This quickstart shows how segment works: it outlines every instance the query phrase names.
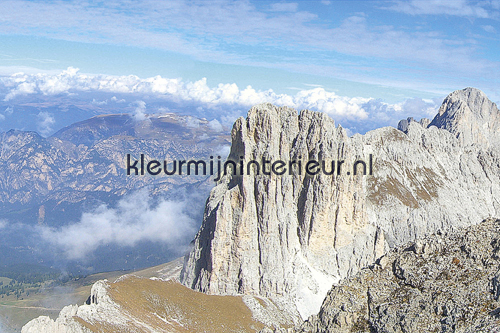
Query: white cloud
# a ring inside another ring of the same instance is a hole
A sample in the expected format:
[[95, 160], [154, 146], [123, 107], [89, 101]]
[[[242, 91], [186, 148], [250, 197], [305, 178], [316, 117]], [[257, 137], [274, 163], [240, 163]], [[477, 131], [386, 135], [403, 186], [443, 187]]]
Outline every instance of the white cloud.
[[134, 104], [137, 106], [132, 114], [133, 118], [137, 121], [141, 121], [146, 119], [146, 113], [145, 115], [146, 107], [146, 103], [143, 101], [136, 101]]
[[52, 114], [48, 112], [44, 111], [42, 111], [38, 113], [37, 117], [38, 119], [37, 126], [40, 133], [45, 136], [49, 135], [52, 131], [53, 130], [52, 126], [55, 124], [55, 120]]
[[208, 122], [208, 127], [214, 131], [218, 132], [222, 132], [223, 131], [223, 127], [220, 122], [216, 119], [212, 119], [214, 120]]
[[12, 115], [14, 111], [14, 108], [11, 106], [10, 106], [6, 108], [4, 112], [4, 114], [8, 115]]
[[185, 119], [186, 127], [191, 128], [199, 128], [200, 124], [200, 120], [194, 117], [188, 116]]
[[488, 18], [492, 16], [485, 7], [477, 3], [472, 3], [466, 0], [412, 0], [410, 1], [396, 1], [394, 5], [388, 8], [397, 11], [412, 15], [446, 15], [470, 17], [481, 18]]
[[[79, 76], [77, 75], [78, 69], [70, 67], [57, 75], [43, 73], [33, 74], [18, 73], [2, 79], [2, 81], [6, 87], [15, 87], [5, 96], [4, 101], [8, 101], [18, 96], [28, 95], [37, 93], [41, 93], [45, 95], [53, 95], [63, 93], [69, 93], [69, 91], [75, 84], [75, 79]], [[82, 81], [86, 78], [80, 75], [79, 77]]]
[[162, 106], [157, 108], [157, 113], [163, 114], [167, 113], [171, 113], [170, 109], [167, 107]]
[[107, 105], [107, 100], [99, 101], [95, 99], [93, 99], [92, 102], [92, 104], [100, 106], [105, 105]]
[[[201, 117], [209, 111], [213, 119], [208, 125], [214, 130], [221, 131], [222, 125], [230, 126], [235, 119], [245, 113], [251, 106], [261, 103], [270, 103], [281, 106], [289, 106], [298, 110], [307, 109], [324, 112], [331, 116], [338, 122], [352, 126], [353, 131], [356, 131], [354, 122], [370, 122], [372, 127], [361, 124], [364, 129], [372, 129], [379, 126], [396, 125], [401, 118], [412, 116], [416, 117], [421, 116], [432, 117], [441, 101], [414, 99], [408, 99], [395, 104], [388, 104], [379, 99], [359, 97], [349, 97], [341, 96], [320, 86], [313, 86], [309, 89], [300, 90], [293, 94], [278, 94], [271, 90], [256, 90], [250, 86], [241, 89], [235, 84], [223, 83], [210, 87], [205, 78], [194, 82], [165, 78], [158, 76], [142, 79], [136, 76], [89, 75], [80, 73], [77, 69], [71, 68], [58, 74], [41, 74], [31, 75], [20, 73], [0, 79], [8, 89], [5, 99], [15, 99], [28, 93], [23, 87], [31, 86], [30, 94], [41, 94], [46, 95], [59, 94], [76, 95], [81, 92], [93, 92], [128, 95], [134, 98], [154, 98], [179, 105], [187, 104], [195, 108]], [[40, 131], [45, 135], [49, 134], [55, 121], [53, 116], [45, 111], [38, 114]], [[138, 120], [146, 120], [146, 104], [142, 99], [133, 104], [132, 116]], [[196, 126], [195, 122], [187, 119], [187, 126]], [[158, 111], [164, 110], [158, 107]]]
[[118, 103], [122, 103], [126, 102], [125, 99], [119, 99], [115, 96], [113, 96], [112, 98], [111, 96], [111, 101]]
[[298, 9], [298, 3], [291, 3], [282, 2], [278, 3], [275, 3], [271, 4], [270, 9], [271, 11], [280, 12], [296, 12]]
[[214, 151], [215, 151], [215, 156], [220, 156], [224, 159], [225, 158], [229, 155], [231, 146], [229, 145], [221, 145], [217, 147], [216, 147]]
[[7, 225], [7, 221], [3, 219], [0, 219], [0, 230], [6, 227]]
[[[351, 98], [339, 96], [334, 92], [330, 92], [321, 87], [300, 91], [295, 95], [277, 94], [272, 90], [260, 91], [248, 86], [244, 89], [240, 89], [236, 84], [221, 83], [214, 87], [209, 87], [206, 78], [193, 82], [185, 82], [180, 79], [171, 79], [158, 76], [142, 79], [133, 75], [126, 76], [90, 75], [79, 73], [78, 69], [71, 67], [58, 74], [38, 74], [34, 75], [19, 73], [0, 79], [9, 90], [4, 99], [7, 102], [17, 97], [33, 94], [53, 95], [62, 94], [72, 94], [80, 92], [102, 92], [128, 94], [143, 94], [150, 95], [176, 102], [193, 102], [202, 104], [204, 108], [213, 109], [224, 105], [229, 106], [240, 106], [245, 109], [257, 104], [267, 102], [279, 105], [285, 105], [300, 109], [307, 108], [325, 112], [333, 116], [360, 119], [364, 119], [368, 116], [361, 105], [369, 101], [369, 98]], [[143, 101], [139, 101], [133, 115], [137, 120], [144, 119], [146, 106]], [[53, 125], [53, 119], [46, 117], [45, 127]], [[39, 116], [48, 116], [45, 112]]]
[[416, 118], [419, 117], [433, 118], [436, 114], [442, 102], [442, 98], [437, 98], [432, 100], [426, 99], [414, 98], [410, 98], [399, 104], [401, 106], [401, 110], [404, 110], [406, 114], [408, 114]]
[[91, 212], [84, 213], [79, 222], [56, 229], [43, 226], [40, 230], [42, 238], [63, 251], [68, 259], [81, 259], [86, 257], [100, 246], [104, 245], [113, 244], [120, 246], [133, 246], [139, 242], [143, 241], [160, 242], [173, 247], [185, 241], [186, 237], [194, 235], [197, 223], [188, 213], [192, 209], [191, 198], [181, 201], [161, 200], [157, 205], [153, 205], [146, 191], [139, 191], [120, 200], [114, 209], [103, 205]]
[[480, 27], [484, 28], [482, 29], [485, 31], [489, 33], [496, 33], [496, 30], [493, 26], [489, 25], [484, 25]]
[[361, 105], [371, 100], [368, 98], [351, 98], [338, 96], [333, 92], [327, 92], [324, 88], [317, 88], [300, 91], [296, 95], [291, 104], [285, 103], [288, 101], [283, 101], [285, 105], [296, 105], [306, 109], [319, 110], [331, 115], [334, 115], [344, 117], [352, 117], [360, 119], [365, 119], [368, 115]]

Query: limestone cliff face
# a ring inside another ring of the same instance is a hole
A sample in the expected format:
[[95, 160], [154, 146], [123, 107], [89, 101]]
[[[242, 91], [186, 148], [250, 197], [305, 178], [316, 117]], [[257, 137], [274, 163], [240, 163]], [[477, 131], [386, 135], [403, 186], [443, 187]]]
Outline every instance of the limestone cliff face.
[[[186, 285], [198, 290], [214, 294], [255, 294], [265, 296], [298, 296], [297, 301], [302, 304], [299, 311], [312, 301], [319, 305], [327, 289], [341, 276], [342, 266], [363, 265], [355, 262], [364, 259], [341, 255], [344, 262], [339, 262], [337, 258], [340, 252], [352, 253], [356, 241], [365, 244], [376, 239], [377, 228], [367, 224], [365, 201], [366, 178], [359, 175], [355, 177], [344, 175], [337, 177], [322, 175], [312, 177], [297, 173], [290, 175], [257, 175], [253, 169], [253, 174], [240, 177], [225, 177], [212, 192], [208, 201], [203, 225], [195, 241], [195, 248], [188, 258], [182, 279]], [[232, 132], [233, 144], [229, 159], [238, 160], [242, 155], [244, 161], [264, 159], [274, 161], [308, 160], [327, 161], [340, 159], [351, 160], [367, 156], [371, 151], [361, 145], [353, 145], [342, 127], [336, 128], [332, 119], [322, 113], [303, 111], [299, 117], [295, 110], [288, 108], [277, 108], [270, 105], [260, 105], [250, 110], [247, 120], [237, 119]], [[378, 247], [371, 243], [368, 252], [379, 250], [382, 255], [384, 243], [379, 241]]]
[[[329, 176], [322, 173], [312, 176], [304, 174], [264, 175], [253, 170], [250, 175], [239, 176], [225, 175], [212, 191], [207, 202], [203, 224], [194, 241], [193, 249], [186, 257], [181, 279], [186, 286], [211, 294], [254, 294], [272, 298], [278, 303], [292, 305], [304, 318], [317, 312], [331, 285], [367, 266], [390, 248], [436, 231], [471, 225], [498, 213], [500, 188], [500, 157], [497, 144], [498, 108], [480, 91], [469, 88], [449, 94], [432, 123], [408, 121], [403, 131], [388, 127], [349, 137], [341, 126], [335, 127], [334, 121], [324, 114], [310, 111], [297, 112], [287, 107], [279, 108], [266, 103], [250, 109], [246, 119], [237, 119], [232, 131], [231, 160], [276, 160], [326, 161], [328, 172], [331, 161], [345, 160], [341, 172]], [[353, 163], [360, 159], [368, 164], [370, 153], [373, 157], [373, 175], [353, 174]]]

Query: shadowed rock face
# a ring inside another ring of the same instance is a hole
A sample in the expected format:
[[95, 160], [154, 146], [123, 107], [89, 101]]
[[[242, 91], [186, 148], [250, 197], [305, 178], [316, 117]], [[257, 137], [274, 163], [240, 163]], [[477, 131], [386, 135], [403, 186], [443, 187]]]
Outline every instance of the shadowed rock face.
[[[186, 286], [211, 294], [254, 294], [272, 298], [279, 304], [304, 318], [318, 311], [326, 293], [334, 283], [357, 272], [374, 261], [390, 248], [440, 230], [444, 231], [475, 224], [485, 218], [496, 215], [500, 206], [500, 156], [497, 144], [498, 108], [476, 89], [469, 88], [449, 94], [438, 114], [431, 123], [410, 121], [403, 132], [389, 127], [350, 137], [325, 114], [309, 111], [301, 111], [264, 104], [251, 108], [246, 119], [238, 119], [233, 128], [230, 158], [238, 162], [241, 155], [245, 160], [290, 160], [345, 161], [341, 174], [308, 176], [304, 174], [265, 175], [253, 173], [242, 176], [225, 175], [212, 191], [206, 205], [204, 221], [193, 243], [193, 249], [186, 257], [181, 279]], [[368, 162], [370, 153], [373, 157], [373, 175], [352, 174], [352, 164], [359, 159]]]

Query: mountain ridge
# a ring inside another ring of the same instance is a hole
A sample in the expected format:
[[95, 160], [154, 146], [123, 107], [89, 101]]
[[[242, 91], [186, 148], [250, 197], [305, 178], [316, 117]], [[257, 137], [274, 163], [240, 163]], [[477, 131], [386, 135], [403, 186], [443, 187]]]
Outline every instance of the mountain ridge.
[[[311, 177], [297, 174], [278, 176], [251, 175], [242, 177], [227, 175], [213, 189], [207, 203], [203, 224], [194, 241], [194, 248], [187, 256], [181, 279], [184, 284], [194, 289], [212, 294], [255, 294], [284, 302], [290, 311], [294, 306], [304, 319], [317, 312], [329, 286], [367, 266], [390, 248], [440, 230], [448, 230], [475, 224], [481, 219], [496, 215], [499, 209], [500, 181], [498, 163], [500, 156], [498, 149], [484, 140], [496, 140], [496, 133], [483, 137], [478, 135], [477, 124], [464, 97], [473, 94], [472, 105], [488, 106], [481, 114], [498, 114], [496, 105], [488, 101], [485, 95], [475, 90], [467, 89], [448, 95], [441, 110], [456, 108], [473, 121], [471, 127], [462, 126], [463, 117], [455, 117], [450, 123], [453, 127], [439, 128], [431, 124], [427, 128], [416, 122], [409, 122], [406, 133], [393, 128], [387, 127], [350, 137], [325, 114], [305, 110], [298, 113], [293, 109], [262, 104], [251, 109], [246, 119], [240, 117], [233, 126], [230, 158], [292, 160], [302, 155], [314, 160], [343, 160], [352, 162], [372, 154], [376, 160], [374, 176], [325, 175], [319, 174]], [[460, 103], [446, 103], [458, 99]]]

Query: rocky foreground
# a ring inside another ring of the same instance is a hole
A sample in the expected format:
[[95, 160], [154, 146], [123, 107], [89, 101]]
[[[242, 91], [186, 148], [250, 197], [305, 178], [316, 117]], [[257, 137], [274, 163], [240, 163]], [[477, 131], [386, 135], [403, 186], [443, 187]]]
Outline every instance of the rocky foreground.
[[[312, 316], [300, 327], [292, 331], [297, 333], [318, 332], [500, 332], [500, 219], [488, 219], [478, 225], [452, 233], [437, 234], [393, 250], [378, 260], [376, 264], [362, 270], [356, 275], [343, 281], [340, 285], [333, 287], [326, 298], [318, 315]], [[274, 332], [288, 332], [285, 330], [277, 330]]]

